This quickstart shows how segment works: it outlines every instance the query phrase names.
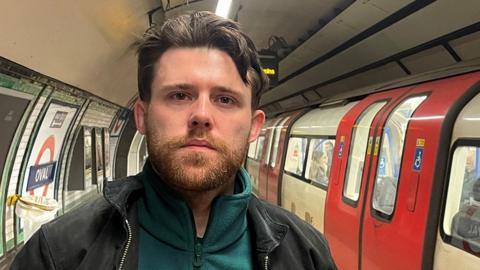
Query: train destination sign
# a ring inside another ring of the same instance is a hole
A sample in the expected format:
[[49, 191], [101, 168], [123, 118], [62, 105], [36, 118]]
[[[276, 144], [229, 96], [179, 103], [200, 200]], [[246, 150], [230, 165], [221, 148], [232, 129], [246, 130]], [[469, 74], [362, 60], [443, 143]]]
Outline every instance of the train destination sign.
[[51, 162], [39, 165], [31, 166], [30, 169], [27, 186], [26, 190], [29, 191], [33, 190], [39, 187], [49, 184], [54, 181], [55, 170], [57, 161], [52, 161], [54, 162]]
[[267, 76], [269, 79], [270, 83], [270, 87], [275, 87], [278, 83], [278, 60], [276, 54], [273, 52], [265, 50], [263, 50], [259, 52], [259, 57], [263, 70], [263, 71]]

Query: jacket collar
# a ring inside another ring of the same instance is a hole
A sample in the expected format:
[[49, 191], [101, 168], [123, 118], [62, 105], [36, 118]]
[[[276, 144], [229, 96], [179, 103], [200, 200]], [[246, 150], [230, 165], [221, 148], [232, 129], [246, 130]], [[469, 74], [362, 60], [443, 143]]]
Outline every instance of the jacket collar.
[[289, 226], [279, 221], [272, 218], [267, 211], [265, 204], [267, 203], [259, 199], [255, 196], [251, 196], [248, 208], [247, 213], [249, 220], [256, 244], [256, 248], [258, 252], [269, 253], [277, 247], [284, 238], [287, 232], [288, 232]]
[[[266, 203], [254, 196], [251, 196], [247, 211], [247, 216], [257, 251], [263, 253], [269, 253], [278, 246], [285, 236], [289, 228], [287, 225], [275, 219], [269, 215], [265, 206]], [[126, 218], [127, 216], [127, 210], [139, 196], [135, 196], [143, 191], [144, 187], [142, 181], [142, 173], [135, 176], [131, 176], [118, 180], [108, 182], [104, 189], [104, 196], [106, 200]]]

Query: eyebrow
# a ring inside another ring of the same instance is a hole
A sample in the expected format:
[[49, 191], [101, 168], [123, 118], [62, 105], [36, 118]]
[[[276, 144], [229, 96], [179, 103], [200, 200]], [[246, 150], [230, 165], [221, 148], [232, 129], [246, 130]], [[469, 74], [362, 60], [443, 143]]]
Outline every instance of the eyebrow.
[[186, 90], [190, 89], [194, 89], [195, 87], [193, 85], [189, 84], [182, 83], [180, 84], [164, 85], [160, 87], [159, 86], [159, 91], [161, 92], [178, 89]]
[[[179, 84], [165, 85], [160, 87], [159, 90], [161, 92], [173, 90], [178, 89], [187, 90], [196, 89], [195, 85], [185, 83], [181, 83]], [[220, 86], [214, 86], [212, 90], [216, 92], [227, 93], [236, 96], [241, 96], [240, 92], [228, 87]]]
[[228, 87], [218, 86], [216, 87], [214, 87], [213, 90], [216, 91], [223, 93], [227, 93], [236, 96], [241, 96], [241, 94], [240, 92]]

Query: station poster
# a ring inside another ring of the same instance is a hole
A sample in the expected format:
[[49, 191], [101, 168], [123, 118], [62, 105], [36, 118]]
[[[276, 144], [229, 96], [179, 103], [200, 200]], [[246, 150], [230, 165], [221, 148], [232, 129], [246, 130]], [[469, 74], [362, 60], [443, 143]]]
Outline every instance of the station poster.
[[55, 176], [58, 165], [60, 153], [62, 151], [64, 142], [68, 129], [72, 122], [77, 108], [52, 102], [49, 106], [43, 119], [35, 139], [29, 159], [27, 163], [25, 177], [23, 183], [22, 194], [27, 194], [52, 198], [54, 197]]

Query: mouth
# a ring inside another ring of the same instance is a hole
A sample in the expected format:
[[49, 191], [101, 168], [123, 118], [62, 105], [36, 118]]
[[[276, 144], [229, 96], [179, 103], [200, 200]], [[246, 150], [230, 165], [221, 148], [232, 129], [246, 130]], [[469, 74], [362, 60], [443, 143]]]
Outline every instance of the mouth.
[[207, 141], [205, 140], [195, 139], [189, 141], [180, 148], [183, 148], [195, 150], [216, 150], [215, 147], [214, 147]]

